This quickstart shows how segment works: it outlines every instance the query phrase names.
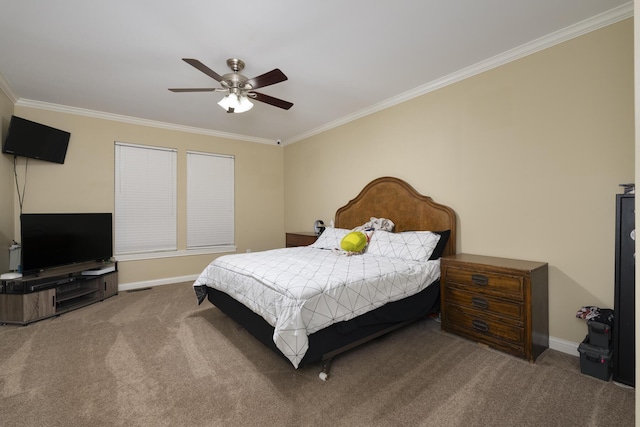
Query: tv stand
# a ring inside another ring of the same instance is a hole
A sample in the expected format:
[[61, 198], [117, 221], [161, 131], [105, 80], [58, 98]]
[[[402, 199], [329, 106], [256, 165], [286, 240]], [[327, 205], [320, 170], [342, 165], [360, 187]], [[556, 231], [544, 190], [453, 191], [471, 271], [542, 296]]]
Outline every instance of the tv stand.
[[118, 293], [117, 263], [113, 262], [99, 262], [80, 263], [56, 268], [38, 273], [24, 276], [18, 279], [4, 280], [0, 281], [0, 324], [19, 324], [24, 325], [50, 317], [59, 315], [111, 297]]

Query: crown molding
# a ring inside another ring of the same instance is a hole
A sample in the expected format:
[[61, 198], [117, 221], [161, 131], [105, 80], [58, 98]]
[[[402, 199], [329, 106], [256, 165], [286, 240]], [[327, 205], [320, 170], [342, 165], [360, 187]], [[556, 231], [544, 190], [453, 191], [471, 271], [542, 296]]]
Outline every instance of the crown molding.
[[634, 6], [632, 1], [613, 9], [520, 46], [430, 82], [426, 84], [400, 94], [364, 109], [294, 137], [287, 140], [286, 145], [308, 138], [377, 112], [431, 92], [508, 63], [604, 27], [634, 16]]
[[19, 98], [7, 80], [0, 73], [0, 90], [2, 90], [13, 104], [15, 105], [19, 99]]
[[18, 106], [83, 116], [138, 125], [189, 133], [197, 134], [264, 144], [275, 145], [273, 140], [223, 132], [207, 129], [186, 126], [163, 122], [104, 112], [81, 108], [67, 106], [39, 101], [20, 98], [14, 104]]
[[[577, 37], [634, 16], [634, 7], [632, 1], [606, 12], [540, 38], [453, 73], [392, 97], [388, 99], [284, 141], [282, 145], [288, 145], [324, 132], [404, 102], [455, 83]], [[211, 136], [229, 139], [274, 145], [275, 141], [269, 139], [229, 133], [121, 115], [20, 98], [15, 92], [7, 80], [0, 74], [0, 88], [16, 106], [21, 106], [127, 123], [170, 130]]]

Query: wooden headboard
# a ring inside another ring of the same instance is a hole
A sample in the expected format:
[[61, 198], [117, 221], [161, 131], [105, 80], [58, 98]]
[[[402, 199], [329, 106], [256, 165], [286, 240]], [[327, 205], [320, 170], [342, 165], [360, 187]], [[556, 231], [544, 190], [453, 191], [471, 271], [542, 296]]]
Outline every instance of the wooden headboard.
[[412, 186], [400, 179], [392, 177], [381, 177], [367, 184], [357, 196], [344, 206], [337, 210], [335, 218], [335, 226], [340, 228], [351, 229], [367, 222], [373, 217], [391, 219], [395, 224], [394, 232], [423, 230], [430, 231], [439, 231], [450, 230], [451, 233], [444, 251], [442, 255], [452, 255], [456, 253], [456, 220], [455, 213], [450, 207], [436, 203], [430, 197], [419, 194]]

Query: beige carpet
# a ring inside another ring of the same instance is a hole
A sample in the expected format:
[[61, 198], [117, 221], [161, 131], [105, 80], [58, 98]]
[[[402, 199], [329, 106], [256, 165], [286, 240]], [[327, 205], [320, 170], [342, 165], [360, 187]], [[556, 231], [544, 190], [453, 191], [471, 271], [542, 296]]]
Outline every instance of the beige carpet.
[[207, 302], [198, 307], [189, 282], [134, 292], [127, 292], [85, 308], [26, 326], [0, 326], [0, 425], [9, 426], [477, 426], [634, 426], [635, 390], [581, 374], [578, 358], [547, 349], [535, 365], [439, 331], [439, 323], [426, 319], [336, 358], [328, 382], [318, 379], [319, 364], [296, 370]]

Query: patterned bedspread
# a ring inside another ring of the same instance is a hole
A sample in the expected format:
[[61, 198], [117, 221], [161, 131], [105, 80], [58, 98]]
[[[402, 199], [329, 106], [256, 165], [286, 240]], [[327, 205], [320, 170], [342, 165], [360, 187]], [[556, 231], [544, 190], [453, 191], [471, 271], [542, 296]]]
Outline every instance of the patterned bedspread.
[[368, 254], [347, 256], [340, 252], [310, 247], [295, 247], [253, 253], [226, 255], [218, 258], [206, 267], [195, 282], [193, 287], [208, 286], [223, 291], [261, 316], [275, 328], [273, 339], [276, 345], [297, 369], [308, 347], [308, 335], [334, 323], [351, 319], [392, 301], [396, 301], [419, 292], [438, 279], [440, 275], [440, 261], [411, 261]]

